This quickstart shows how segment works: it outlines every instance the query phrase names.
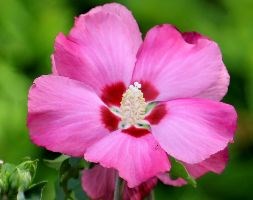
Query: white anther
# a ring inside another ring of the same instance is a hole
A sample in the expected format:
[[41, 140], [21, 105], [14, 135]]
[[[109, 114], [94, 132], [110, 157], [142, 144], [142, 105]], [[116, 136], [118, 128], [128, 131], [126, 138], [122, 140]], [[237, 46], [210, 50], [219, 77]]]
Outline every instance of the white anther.
[[144, 119], [145, 117], [145, 113], [146, 105], [147, 105], [143, 96], [143, 94], [141, 90], [140, 91], [141, 85], [141, 84], [137, 82], [134, 82], [134, 84], [129, 86], [129, 89], [127, 89], [122, 98], [120, 110], [121, 112], [122, 123], [126, 125], [136, 125], [139, 121]]
[[141, 88], [141, 84], [138, 82], [134, 82], [134, 86], [139, 89]]

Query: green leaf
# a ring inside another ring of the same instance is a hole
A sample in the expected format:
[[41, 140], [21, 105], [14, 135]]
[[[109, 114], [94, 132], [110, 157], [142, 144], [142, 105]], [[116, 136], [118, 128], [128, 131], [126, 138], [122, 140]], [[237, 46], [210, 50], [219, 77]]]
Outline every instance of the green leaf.
[[[59, 177], [56, 186], [56, 200], [65, 199], [85, 199], [85, 195], [82, 191], [80, 177], [80, 171], [84, 169], [82, 168], [88, 167], [88, 163], [81, 158], [69, 158], [65, 160], [64, 160], [61, 165], [59, 171]], [[81, 197], [83, 198], [76, 198], [78, 197], [82, 196]]]
[[55, 159], [54, 160], [50, 160], [44, 159], [45, 164], [49, 167], [53, 168], [57, 170], [59, 170], [62, 164], [62, 162], [69, 158], [69, 156], [63, 154], [61, 155]]
[[42, 198], [42, 193], [45, 186], [47, 182], [45, 181], [44, 181], [31, 185], [29, 189], [24, 192], [25, 200], [41, 200]]
[[68, 181], [72, 178], [78, 178], [80, 169], [79, 164], [80, 159], [75, 158], [71, 158], [66, 160], [65, 160], [62, 164], [60, 168], [59, 179], [59, 183], [60, 185], [63, 189], [64, 193], [66, 197], [67, 198], [71, 198], [71, 192], [72, 192], [70, 188], [68, 188]]
[[88, 198], [84, 192], [81, 185], [81, 175], [80, 177], [76, 179], [72, 178], [68, 181], [68, 188], [72, 191], [72, 195], [74, 199], [79, 199], [88, 200]]
[[63, 187], [61, 187], [59, 179], [58, 179], [55, 184], [55, 200], [60, 200], [65, 199], [65, 193], [63, 189]]
[[187, 181], [187, 183], [193, 186], [194, 187], [198, 186], [197, 185], [197, 184], [194, 178], [189, 174], [187, 170], [182, 163], [181, 163], [175, 159], [174, 158], [170, 158], [172, 167], [169, 174], [172, 179], [182, 178]]

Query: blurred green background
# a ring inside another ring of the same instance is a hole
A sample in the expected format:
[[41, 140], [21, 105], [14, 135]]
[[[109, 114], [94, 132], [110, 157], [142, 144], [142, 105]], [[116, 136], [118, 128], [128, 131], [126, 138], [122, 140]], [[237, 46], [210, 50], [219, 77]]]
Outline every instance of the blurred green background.
[[[247, 0], [162, 0], [124, 0], [116, 2], [123, 3], [132, 11], [138, 22], [144, 36], [146, 31], [156, 24], [171, 23], [175, 25], [182, 31], [196, 31], [208, 36], [219, 44], [223, 53], [223, 58], [231, 76], [231, 82], [229, 91], [224, 101], [234, 105], [239, 113], [239, 123], [234, 145], [230, 149], [230, 161], [224, 173], [220, 175], [209, 174], [200, 179], [196, 189], [189, 186], [178, 188], [173, 188], [159, 184], [155, 193], [157, 199], [191, 199], [195, 200], [230, 199], [253, 199], [253, 76], [253, 0]], [[30, 143], [26, 126], [27, 104], [27, 95], [28, 89], [34, 79], [42, 74], [47, 74], [51, 72], [50, 56], [53, 51], [54, 38], [59, 32], [68, 33], [73, 24], [74, 17], [87, 11], [94, 6], [111, 1], [87, 0], [10, 0], [6, 1], [0, 0], [0, 7], [0, 158], [6, 162], [19, 163], [26, 156], [33, 158], [50, 158], [56, 156]], [[54, 199], [54, 182], [57, 172], [47, 167], [41, 161], [37, 179], [50, 179], [44, 194], [44, 199]]]

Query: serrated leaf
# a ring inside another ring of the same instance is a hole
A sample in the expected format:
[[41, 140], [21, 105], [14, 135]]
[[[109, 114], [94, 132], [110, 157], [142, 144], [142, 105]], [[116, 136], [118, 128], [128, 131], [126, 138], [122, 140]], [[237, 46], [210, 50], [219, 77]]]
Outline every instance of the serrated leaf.
[[179, 177], [184, 179], [189, 184], [193, 186], [194, 187], [198, 186], [197, 185], [196, 181], [188, 172], [184, 165], [175, 159], [174, 158], [170, 158], [172, 167], [170, 171], [170, 177], [174, 179], [180, 178]]
[[53, 168], [57, 170], [59, 170], [63, 162], [64, 161], [68, 159], [69, 157], [69, 156], [62, 154], [62, 155], [53, 160], [50, 160], [44, 159], [45, 164], [49, 167]]

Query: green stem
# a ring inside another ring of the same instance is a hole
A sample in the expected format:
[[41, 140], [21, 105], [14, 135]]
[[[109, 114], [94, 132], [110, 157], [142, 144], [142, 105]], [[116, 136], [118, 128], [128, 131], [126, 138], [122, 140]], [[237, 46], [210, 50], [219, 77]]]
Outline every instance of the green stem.
[[115, 180], [115, 185], [114, 196], [113, 200], [120, 200], [120, 178], [117, 173]]

